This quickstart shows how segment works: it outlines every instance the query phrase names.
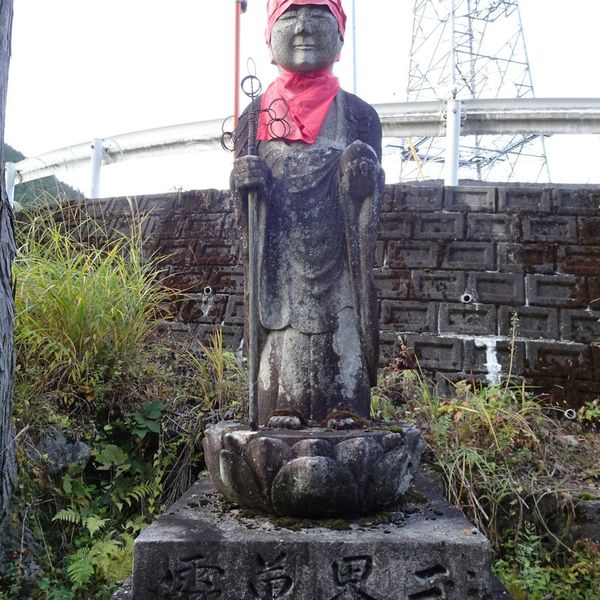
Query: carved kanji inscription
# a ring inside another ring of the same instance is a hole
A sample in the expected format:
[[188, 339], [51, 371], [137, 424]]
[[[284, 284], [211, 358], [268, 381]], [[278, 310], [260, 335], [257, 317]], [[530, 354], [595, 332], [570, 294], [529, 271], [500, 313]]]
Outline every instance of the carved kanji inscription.
[[167, 600], [213, 600], [222, 596], [222, 580], [224, 573], [223, 569], [209, 563], [201, 554], [185, 559], [174, 559], [161, 585], [162, 599]]
[[261, 600], [274, 600], [284, 598], [289, 595], [292, 590], [294, 585], [293, 574], [293, 569], [289, 566], [287, 555], [282, 552], [273, 561], [265, 560], [259, 553], [257, 556], [257, 572], [251, 579], [249, 583], [250, 590], [253, 596]]
[[334, 562], [332, 566], [334, 582], [339, 592], [329, 600], [379, 600], [365, 591], [366, 583], [372, 572], [372, 558], [369, 556], [350, 556]]

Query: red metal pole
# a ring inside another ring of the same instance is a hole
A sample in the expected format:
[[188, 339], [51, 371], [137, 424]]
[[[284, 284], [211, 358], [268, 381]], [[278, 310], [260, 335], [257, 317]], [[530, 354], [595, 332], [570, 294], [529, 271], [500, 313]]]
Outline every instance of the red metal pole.
[[234, 129], [236, 129], [238, 124], [240, 97], [240, 45], [241, 23], [241, 14], [243, 11], [243, 3], [239, 0], [235, 0], [235, 46], [234, 69]]

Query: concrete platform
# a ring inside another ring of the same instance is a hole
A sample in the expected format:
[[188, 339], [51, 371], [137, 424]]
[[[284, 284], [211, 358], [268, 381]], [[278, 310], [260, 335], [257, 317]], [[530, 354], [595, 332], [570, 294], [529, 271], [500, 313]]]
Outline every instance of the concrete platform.
[[509, 598], [491, 574], [489, 543], [461, 514], [446, 503], [424, 478], [419, 477], [409, 503], [397, 510], [364, 519], [327, 521], [308, 521], [255, 515], [226, 504], [208, 481], [199, 482], [178, 502], [139, 537], [135, 544], [133, 587], [114, 597], [138, 600], [200, 600], [218, 598], [222, 600], [286, 599], [291, 600], [469, 600], [496, 600]]

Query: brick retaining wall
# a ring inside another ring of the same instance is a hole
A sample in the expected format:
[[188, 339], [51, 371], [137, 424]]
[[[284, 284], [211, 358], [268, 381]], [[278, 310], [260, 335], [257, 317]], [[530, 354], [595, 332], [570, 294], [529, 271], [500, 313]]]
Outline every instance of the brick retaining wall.
[[[386, 187], [377, 251], [376, 280], [380, 303], [380, 324], [382, 332], [382, 355], [387, 359], [397, 355], [404, 344], [415, 353], [422, 368], [442, 385], [467, 377], [489, 379], [498, 368], [505, 376], [510, 365], [513, 315], [517, 314], [512, 374], [552, 394], [554, 401], [566, 401], [573, 406], [600, 395], [600, 302], [593, 304], [600, 296], [600, 187], [430, 187], [423, 185], [399, 185]], [[148, 215], [143, 228], [148, 250], [167, 257], [164, 264], [170, 285], [187, 292], [190, 299], [182, 303], [172, 329], [182, 334], [203, 337], [220, 323], [229, 346], [239, 346], [243, 328], [243, 270], [239, 263], [239, 241], [228, 192], [211, 190], [198, 192], [111, 200], [88, 203], [88, 211], [105, 220], [108, 227], [126, 228], [133, 211]]]

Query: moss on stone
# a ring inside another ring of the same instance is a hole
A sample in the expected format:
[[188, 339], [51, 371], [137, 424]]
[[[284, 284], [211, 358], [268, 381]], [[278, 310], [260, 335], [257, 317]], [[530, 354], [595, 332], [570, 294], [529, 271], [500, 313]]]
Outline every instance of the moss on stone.
[[390, 425], [388, 426], [382, 426], [381, 429], [393, 433], [403, 433], [403, 426], [401, 425]]
[[406, 501], [415, 503], [420, 504], [425, 504], [428, 500], [426, 496], [415, 489], [411, 488], [406, 492], [405, 497]]
[[306, 519], [291, 517], [277, 517], [273, 520], [276, 527], [288, 529], [296, 531], [313, 527], [314, 523], [310, 520]]

